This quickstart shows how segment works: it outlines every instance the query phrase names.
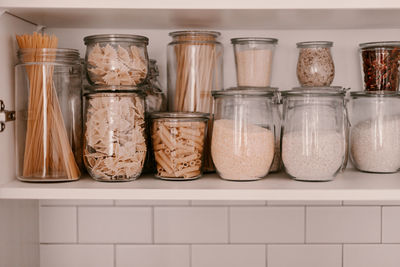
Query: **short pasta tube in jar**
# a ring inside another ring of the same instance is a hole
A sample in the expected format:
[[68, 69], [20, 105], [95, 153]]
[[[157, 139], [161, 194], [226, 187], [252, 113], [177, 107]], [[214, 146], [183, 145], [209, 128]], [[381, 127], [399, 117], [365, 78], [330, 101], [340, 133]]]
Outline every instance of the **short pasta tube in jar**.
[[192, 180], [201, 177], [204, 159], [204, 145], [207, 132], [208, 113], [190, 112], [155, 112], [151, 114], [152, 124], [151, 135], [156, 166], [157, 171], [155, 177], [166, 180]]

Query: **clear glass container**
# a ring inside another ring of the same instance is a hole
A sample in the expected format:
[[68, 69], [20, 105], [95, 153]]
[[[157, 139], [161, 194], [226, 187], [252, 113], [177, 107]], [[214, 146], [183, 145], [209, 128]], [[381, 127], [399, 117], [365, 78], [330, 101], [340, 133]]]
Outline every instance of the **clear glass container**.
[[281, 145], [282, 161], [286, 172], [293, 178], [297, 180], [310, 181], [328, 181], [333, 179], [342, 168], [345, 160], [346, 146], [346, 133], [347, 121], [345, 103], [345, 97], [346, 91], [326, 88], [324, 89], [300, 89], [296, 88], [290, 91], [286, 91], [282, 92], [283, 100], [283, 119]]
[[233, 45], [235, 58], [237, 79], [237, 86], [245, 86], [268, 87], [271, 83], [272, 65], [275, 48], [278, 40], [274, 38], [252, 37], [248, 37], [244, 38], [234, 38], [230, 40]]
[[213, 161], [220, 177], [227, 180], [242, 181], [248, 181], [261, 179], [267, 175], [273, 162], [275, 145], [274, 120], [273, 106], [274, 100], [274, 93], [270, 90], [239, 90], [232, 89], [221, 91], [213, 91], [214, 100], [214, 116], [211, 151]]
[[359, 45], [360, 56], [362, 69], [362, 77], [365, 91], [399, 91], [400, 51], [400, 41], [389, 41], [387, 42], [377, 42], [363, 43]]
[[165, 180], [191, 180], [201, 178], [204, 160], [204, 148], [207, 131], [207, 122], [209, 117], [209, 113], [189, 112], [156, 112], [151, 114], [151, 133], [153, 149], [157, 168], [156, 177]]
[[87, 171], [93, 179], [100, 181], [128, 181], [135, 180], [141, 174], [147, 151], [145, 133], [145, 106], [143, 93], [140, 91], [111, 91], [107, 92], [94, 92], [85, 94], [84, 139], [84, 161]]
[[147, 52], [148, 38], [143, 36], [126, 34], [103, 34], [99, 35], [93, 35], [85, 37], [84, 40], [86, 47], [85, 65], [88, 82], [93, 85], [125, 85], [134, 86], [139, 85], [145, 81], [148, 73], [148, 54]]
[[297, 65], [297, 77], [299, 82], [301, 86], [317, 87], [326, 86], [330, 86], [334, 78], [335, 74], [335, 69], [334, 64], [331, 53], [331, 47], [333, 46], [333, 42], [327, 41], [312, 41], [308, 42], [303, 42], [297, 43], [297, 48], [299, 48], [299, 55]]
[[[213, 99], [211, 93], [212, 90], [221, 90], [223, 87], [223, 48], [221, 43], [217, 40], [220, 35], [220, 32], [210, 31], [179, 31], [168, 34], [174, 39], [168, 44], [167, 63], [168, 91], [169, 103], [169, 110], [174, 111], [197, 112], [212, 113], [213, 107]], [[205, 171], [213, 171], [214, 169], [210, 154], [210, 139], [206, 140], [205, 163]], [[211, 123], [207, 132], [212, 133]]]
[[82, 163], [82, 121], [81, 88], [82, 79], [79, 52], [74, 49], [20, 49], [18, 53], [19, 61], [15, 68], [15, 97], [16, 119], [16, 168], [17, 178], [24, 181], [39, 182], [64, 181], [76, 180], [80, 178]]
[[382, 173], [393, 173], [398, 171], [400, 167], [400, 94], [397, 92], [382, 92], [378, 93], [364, 92], [351, 92], [351, 101], [352, 109], [351, 116], [350, 149], [351, 158], [354, 165], [358, 170], [367, 172]]

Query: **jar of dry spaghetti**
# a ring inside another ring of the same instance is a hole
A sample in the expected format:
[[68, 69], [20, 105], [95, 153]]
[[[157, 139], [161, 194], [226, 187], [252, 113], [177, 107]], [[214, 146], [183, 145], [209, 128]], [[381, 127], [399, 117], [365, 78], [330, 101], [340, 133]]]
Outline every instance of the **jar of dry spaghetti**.
[[147, 150], [145, 136], [145, 106], [143, 93], [139, 91], [98, 91], [85, 94], [84, 147], [84, 161], [87, 171], [93, 179], [100, 181], [128, 181], [135, 180], [141, 174]]
[[203, 164], [205, 139], [207, 130], [207, 122], [209, 117], [209, 113], [185, 112], [156, 112], [151, 114], [152, 121], [151, 134], [152, 142], [157, 169], [156, 177], [167, 180], [192, 180], [201, 177]]
[[103, 34], [87, 36], [83, 39], [87, 47], [85, 60], [87, 78], [90, 84], [95, 85], [124, 85], [135, 86], [144, 82], [147, 76], [148, 70], [148, 54], [147, 52], [148, 38], [143, 36], [124, 34]]

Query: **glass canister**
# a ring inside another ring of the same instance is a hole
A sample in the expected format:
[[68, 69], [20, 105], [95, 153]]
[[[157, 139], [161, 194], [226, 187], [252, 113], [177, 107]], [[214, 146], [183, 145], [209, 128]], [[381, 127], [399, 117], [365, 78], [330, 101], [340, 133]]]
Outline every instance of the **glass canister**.
[[301, 86], [308, 86], [313, 87], [330, 86], [334, 78], [335, 74], [335, 69], [334, 64], [331, 53], [331, 47], [333, 46], [333, 42], [327, 41], [311, 41], [307, 42], [301, 42], [297, 43], [297, 48], [299, 48], [299, 55], [297, 65], [297, 77], [299, 82]]
[[204, 147], [207, 130], [207, 122], [209, 117], [209, 113], [189, 112], [156, 112], [151, 114], [151, 133], [153, 149], [157, 168], [156, 177], [166, 180], [192, 180], [201, 177], [202, 173], [204, 154]]
[[250, 37], [245, 38], [234, 38], [230, 40], [233, 45], [235, 58], [237, 79], [237, 86], [245, 86], [268, 87], [271, 83], [272, 65], [275, 48], [278, 40], [274, 38]]
[[139, 85], [145, 81], [148, 73], [148, 54], [147, 52], [148, 38], [143, 36], [126, 34], [103, 34], [99, 35], [93, 35], [85, 37], [84, 40], [86, 46], [86, 72], [89, 83], [93, 85], [125, 85], [134, 86]]
[[400, 55], [400, 41], [389, 41], [387, 42], [375, 42], [363, 43], [359, 45], [361, 61], [364, 90], [369, 91], [398, 91], [399, 87]]
[[85, 94], [84, 139], [84, 161], [87, 171], [93, 179], [100, 181], [128, 181], [135, 180], [141, 174], [147, 150], [145, 135], [145, 107], [144, 96], [142, 92], [130, 90], [131, 91], [95, 91]]
[[[219, 90], [223, 88], [223, 48], [221, 43], [217, 40], [220, 35], [220, 32], [210, 31], [179, 31], [168, 34], [174, 39], [168, 44], [167, 63], [168, 91], [169, 99], [169, 110], [174, 111], [197, 112], [212, 113], [213, 105], [212, 90]], [[205, 164], [205, 171], [213, 171], [214, 169], [210, 154], [210, 140], [206, 139]], [[208, 132], [212, 132], [211, 123]]]
[[19, 63], [15, 68], [16, 136], [17, 165], [16, 167], [17, 179], [34, 182], [65, 181], [77, 180], [80, 176], [82, 165], [82, 141], [81, 68], [79, 53], [76, 49], [20, 49], [18, 53]]
[[346, 118], [345, 97], [346, 91], [326, 88], [322, 89], [314, 89], [294, 88], [293, 90], [282, 92], [283, 100], [283, 122], [281, 144], [282, 161], [286, 172], [292, 177], [297, 180], [310, 181], [328, 181], [333, 179], [342, 168], [345, 159], [346, 147], [346, 129], [347, 123]]
[[214, 100], [214, 118], [211, 149], [212, 157], [217, 171], [220, 177], [227, 180], [242, 181], [248, 181], [261, 179], [267, 175], [273, 162], [275, 145], [273, 111], [274, 93], [269, 90], [245, 90], [231, 89], [222, 91], [213, 91]]
[[398, 171], [400, 167], [400, 94], [397, 92], [382, 92], [378, 93], [366, 92], [351, 92], [351, 100], [352, 106], [351, 121], [352, 125], [350, 135], [350, 151], [352, 161], [355, 167], [359, 170], [367, 172], [382, 173], [393, 173]]

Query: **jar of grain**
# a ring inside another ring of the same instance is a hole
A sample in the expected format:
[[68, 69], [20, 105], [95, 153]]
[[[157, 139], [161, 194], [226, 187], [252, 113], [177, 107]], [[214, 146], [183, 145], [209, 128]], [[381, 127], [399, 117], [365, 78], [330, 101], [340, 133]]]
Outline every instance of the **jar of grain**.
[[351, 119], [352, 127], [350, 133], [350, 151], [352, 161], [355, 167], [359, 170], [367, 172], [382, 173], [392, 173], [397, 172], [400, 168], [400, 94], [397, 92], [383, 92], [379, 93], [363, 92], [351, 92], [351, 104], [352, 108]]
[[247, 90], [232, 88], [232, 89], [221, 91], [213, 91], [214, 100], [214, 120], [211, 147], [212, 158], [219, 176], [224, 179], [238, 181], [258, 180], [267, 175], [273, 162], [275, 142], [274, 138], [275, 134], [273, 112], [274, 92], [270, 90], [260, 89], [247, 89]]
[[335, 75], [335, 71], [334, 64], [331, 54], [331, 47], [333, 46], [333, 42], [327, 41], [311, 41], [309, 42], [301, 42], [297, 43], [297, 48], [299, 48], [299, 55], [297, 65], [297, 77], [299, 82], [301, 86], [308, 86], [313, 87], [326, 86], [330, 86], [333, 80]]
[[295, 88], [293, 90], [282, 92], [283, 100], [283, 113], [284, 115], [282, 127], [282, 160], [285, 170], [293, 179], [307, 181], [325, 181], [332, 180], [342, 168], [345, 160], [346, 148], [346, 134], [347, 120], [344, 97], [347, 91], [328, 88], [313, 89]]

